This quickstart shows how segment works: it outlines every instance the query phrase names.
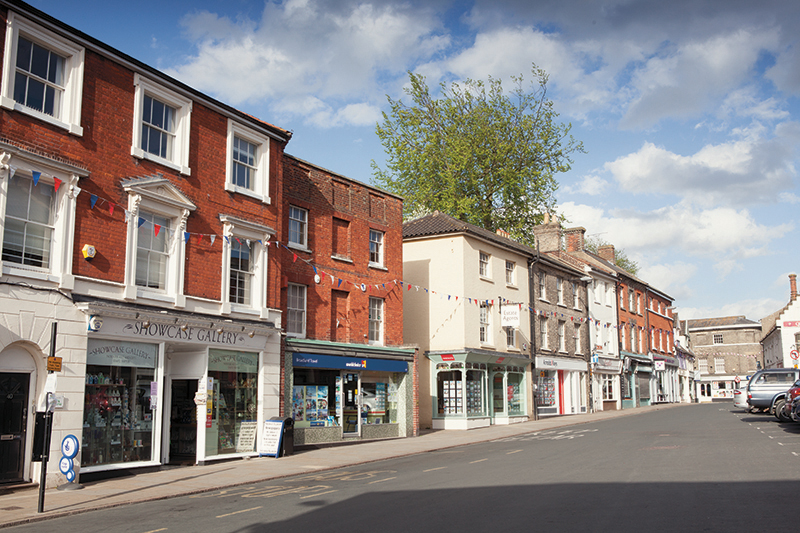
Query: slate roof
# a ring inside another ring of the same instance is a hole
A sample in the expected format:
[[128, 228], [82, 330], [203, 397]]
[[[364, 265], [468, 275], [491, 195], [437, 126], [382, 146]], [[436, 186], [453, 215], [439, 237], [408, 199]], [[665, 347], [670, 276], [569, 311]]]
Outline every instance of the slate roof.
[[709, 318], [697, 319], [691, 319], [687, 321], [689, 330], [703, 328], [722, 328], [736, 326], [761, 327], [761, 323], [747, 319], [743, 316], [730, 316], [728, 317]]

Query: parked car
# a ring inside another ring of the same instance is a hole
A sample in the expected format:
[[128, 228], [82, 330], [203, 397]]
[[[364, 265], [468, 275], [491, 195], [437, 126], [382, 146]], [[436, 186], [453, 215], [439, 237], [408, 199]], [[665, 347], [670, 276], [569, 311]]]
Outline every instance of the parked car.
[[783, 418], [784, 419], [778, 418], [783, 421], [796, 421], [793, 413], [797, 402], [800, 397], [800, 380], [797, 380], [787, 392], [786, 399], [782, 410]]
[[760, 409], [770, 413], [782, 415], [782, 409], [786, 400], [786, 393], [793, 383], [800, 378], [800, 369], [765, 369], [757, 371], [749, 381], [747, 388], [747, 402], [753, 408]]
[[744, 380], [739, 383], [734, 391], [733, 396], [733, 400], [734, 408], [738, 408], [746, 410], [750, 410], [750, 407], [747, 401], [747, 389], [748, 381]]

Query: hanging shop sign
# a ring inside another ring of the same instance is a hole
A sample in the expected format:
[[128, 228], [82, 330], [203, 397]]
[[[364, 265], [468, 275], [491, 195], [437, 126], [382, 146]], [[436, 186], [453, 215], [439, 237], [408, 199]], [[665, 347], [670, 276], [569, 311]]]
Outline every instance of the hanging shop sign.
[[403, 361], [368, 358], [360, 358], [301, 353], [293, 353], [293, 367], [300, 367], [354, 370], [387, 371], [388, 372], [408, 372], [408, 362]]
[[520, 327], [520, 307], [517, 305], [502, 305], [501, 308], [501, 323], [502, 327]]

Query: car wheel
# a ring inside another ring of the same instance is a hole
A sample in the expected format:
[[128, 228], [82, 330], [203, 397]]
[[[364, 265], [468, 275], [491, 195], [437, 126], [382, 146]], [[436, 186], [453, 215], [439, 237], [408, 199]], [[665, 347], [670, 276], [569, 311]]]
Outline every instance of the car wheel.
[[783, 413], [783, 408], [785, 404], [785, 399], [780, 399], [775, 403], [774, 408], [774, 413], [780, 422], [788, 422], [792, 419], [788, 417]]

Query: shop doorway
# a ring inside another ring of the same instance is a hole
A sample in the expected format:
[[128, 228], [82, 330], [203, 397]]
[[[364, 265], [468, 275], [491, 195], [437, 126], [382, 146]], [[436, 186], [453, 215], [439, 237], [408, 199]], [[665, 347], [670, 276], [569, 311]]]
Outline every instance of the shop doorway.
[[193, 465], [197, 462], [197, 408], [194, 400], [198, 387], [198, 379], [173, 379], [171, 386], [170, 437], [169, 464]]
[[362, 403], [361, 394], [360, 375], [357, 373], [343, 373], [343, 383], [342, 391], [343, 397], [343, 434], [347, 436], [361, 436], [361, 409]]
[[492, 376], [492, 392], [493, 416], [503, 415], [505, 412], [505, 394], [504, 375], [501, 373], [494, 373]]
[[30, 374], [26, 373], [0, 373], [0, 483], [12, 483], [24, 481], [24, 465], [27, 419], [27, 411]]

